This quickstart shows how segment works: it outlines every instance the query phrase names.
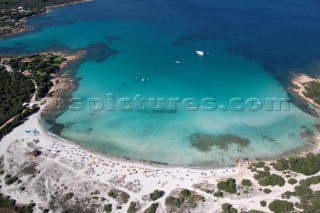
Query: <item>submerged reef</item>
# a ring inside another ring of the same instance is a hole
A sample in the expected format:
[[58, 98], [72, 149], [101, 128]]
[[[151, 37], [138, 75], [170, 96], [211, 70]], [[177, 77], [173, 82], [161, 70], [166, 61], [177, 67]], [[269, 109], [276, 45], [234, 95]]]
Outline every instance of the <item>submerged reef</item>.
[[217, 147], [219, 149], [224, 150], [228, 150], [231, 145], [236, 145], [239, 149], [247, 148], [250, 143], [250, 140], [241, 137], [236, 135], [230, 134], [226, 134], [214, 135], [210, 134], [194, 133], [189, 136], [189, 141], [192, 147], [196, 148], [197, 149], [202, 152], [206, 152], [210, 151], [213, 146]]

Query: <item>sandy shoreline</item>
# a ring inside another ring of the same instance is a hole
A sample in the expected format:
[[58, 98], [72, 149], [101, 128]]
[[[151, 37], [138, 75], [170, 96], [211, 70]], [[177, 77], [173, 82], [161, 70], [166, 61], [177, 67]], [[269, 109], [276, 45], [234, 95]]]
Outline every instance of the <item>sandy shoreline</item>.
[[[253, 209], [266, 211], [256, 200], [272, 201], [275, 197], [279, 197], [286, 191], [293, 190], [294, 186], [286, 184], [284, 187], [273, 187], [273, 194], [268, 194], [260, 193], [257, 187], [251, 195], [240, 197], [229, 196], [222, 198], [214, 198], [212, 194], [209, 194], [195, 187], [195, 184], [216, 184], [220, 181], [231, 177], [236, 179], [239, 184], [242, 179], [248, 179], [257, 185], [257, 181], [253, 178], [253, 173], [248, 169], [249, 161], [237, 167], [207, 169], [209, 168], [187, 168], [176, 166], [167, 166], [133, 161], [124, 159], [112, 158], [86, 150], [75, 144], [66, 140], [50, 135], [46, 132], [41, 124], [40, 119], [41, 111], [29, 117], [27, 121], [2, 139], [1, 143], [0, 156], [5, 156], [5, 163], [10, 164], [12, 154], [21, 165], [31, 162], [24, 153], [36, 149], [42, 152], [37, 161], [40, 168], [60, 167], [74, 173], [76, 179], [73, 179], [69, 174], [61, 180], [73, 180], [70, 185], [85, 181], [90, 181], [94, 183], [107, 184], [114, 188], [122, 190], [128, 193], [133, 200], [139, 200], [140, 203], [146, 203], [143, 197], [156, 189], [160, 189], [166, 192], [167, 196], [173, 190], [179, 188], [184, 188], [195, 191], [206, 198], [205, 207], [199, 206], [200, 210], [195, 212], [203, 212], [203, 209], [213, 208], [213, 212], [220, 212], [221, 204], [227, 202], [232, 203], [236, 208]], [[19, 194], [20, 192], [11, 193], [10, 188], [5, 188], [3, 193], [8, 193], [20, 202], [24, 202], [24, 197]], [[139, 183], [133, 191], [126, 188], [127, 183]], [[42, 205], [46, 205], [47, 201], [33, 196], [34, 201]], [[158, 212], [165, 212], [165, 199], [159, 200], [162, 211]], [[304, 176], [295, 174], [297, 179], [303, 179]], [[147, 208], [150, 204], [145, 204], [142, 208]], [[270, 161], [265, 164], [268, 165], [273, 161]], [[124, 211], [129, 205], [125, 205]], [[32, 133], [35, 128], [36, 134]], [[33, 194], [36, 192], [29, 192]]]
[[308, 76], [304, 74], [299, 74], [301, 75], [295, 75], [292, 81], [292, 84], [296, 87], [291, 89], [303, 99], [306, 100], [306, 101], [319, 109], [320, 109], [320, 105], [316, 103], [310, 98], [306, 97], [305, 93], [306, 93], [305, 87], [304, 85], [309, 82], [313, 81], [317, 81], [320, 82], [320, 79], [315, 79]]
[[[184, 168], [156, 165], [151, 165], [148, 163], [134, 162], [123, 159], [113, 159], [90, 152], [74, 144], [47, 134], [40, 123], [39, 120], [41, 111], [33, 115], [23, 124], [15, 129], [9, 134], [3, 138], [1, 142], [2, 148], [0, 151], [0, 155], [6, 155], [5, 150], [7, 150], [14, 141], [21, 140], [25, 142], [36, 140], [40, 141], [36, 144], [37, 148], [43, 152], [45, 156], [57, 155], [58, 158], [64, 158], [83, 164], [81, 173], [92, 180], [98, 181], [109, 180], [116, 176], [121, 176], [125, 175], [131, 181], [137, 179], [144, 183], [147, 183], [151, 181], [152, 185], [160, 187], [162, 185], [168, 191], [177, 187], [192, 188], [192, 186], [195, 182], [208, 181], [213, 178], [215, 180], [234, 175], [239, 173], [240, 169], [236, 168], [214, 169], [196, 169]], [[24, 132], [35, 129], [39, 132], [36, 135]], [[147, 190], [141, 194], [150, 193], [149, 190], [148, 184], [146, 184], [144, 190]], [[110, 165], [106, 168], [114, 168], [110, 171], [100, 167], [102, 165]], [[85, 173], [94, 173], [86, 176]], [[50, 160], [50, 157], [43, 157], [45, 158]], [[84, 156], [86, 160], [82, 160]]]
[[47, 9], [61, 7], [74, 4], [82, 3], [91, 2], [95, 0], [79, 0], [77, 1], [76, 1], [68, 3], [61, 4], [57, 5], [51, 6], [46, 7]]

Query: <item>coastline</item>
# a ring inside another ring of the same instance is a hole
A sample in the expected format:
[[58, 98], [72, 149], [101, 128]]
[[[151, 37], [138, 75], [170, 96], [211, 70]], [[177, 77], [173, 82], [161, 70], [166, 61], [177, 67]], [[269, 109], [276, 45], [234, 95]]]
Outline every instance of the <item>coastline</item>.
[[315, 107], [319, 109], [320, 109], [320, 105], [318, 104], [313, 100], [305, 95], [306, 92], [304, 84], [309, 83], [307, 82], [315, 81], [320, 82], [320, 79], [315, 79], [310, 77], [305, 74], [302, 74], [298, 75], [294, 75], [294, 78], [292, 79], [292, 83], [295, 88], [292, 88], [293, 92], [295, 93], [303, 99], [314, 106]]
[[[251, 162], [244, 162], [233, 167], [217, 168], [191, 168], [179, 166], [162, 165], [154, 164], [121, 158], [111, 157], [87, 150], [74, 143], [46, 132], [40, 121], [41, 111], [31, 116], [25, 123], [17, 127], [9, 134], [4, 137], [1, 142], [0, 156], [4, 156], [5, 164], [12, 165], [11, 159], [14, 155], [15, 160], [21, 165], [25, 165], [31, 162], [37, 162], [37, 168], [41, 169], [40, 177], [35, 180], [39, 181], [49, 172], [55, 168], [59, 168], [62, 183], [66, 184], [76, 190], [79, 183], [84, 182], [91, 183], [93, 188], [98, 185], [100, 193], [107, 189], [116, 189], [124, 191], [130, 195], [131, 199], [142, 203], [142, 209], [146, 209], [150, 200], [145, 200], [144, 196], [156, 189], [161, 189], [168, 195], [173, 191], [179, 189], [188, 189], [193, 191], [204, 197], [206, 201], [203, 205], [199, 205], [198, 212], [202, 212], [206, 209], [211, 208], [218, 211], [223, 203], [230, 202], [237, 208], [253, 209], [265, 211], [256, 200], [265, 200], [271, 202], [276, 197], [280, 197], [284, 192], [293, 190], [294, 186], [286, 184], [284, 187], [272, 187], [273, 194], [266, 194], [258, 190], [261, 186], [254, 186], [254, 191], [247, 195], [230, 195], [220, 198], [214, 198], [213, 195], [198, 187], [201, 186], [209, 186], [215, 188], [215, 184], [228, 178], [235, 178], [239, 184], [244, 179], [251, 180], [252, 183], [258, 184], [254, 178], [254, 174], [249, 167]], [[10, 195], [19, 202], [23, 203], [26, 199], [19, 194], [19, 190], [12, 194], [12, 187], [4, 185], [3, 192]], [[33, 195], [32, 199], [40, 206], [47, 206], [47, 200], [38, 198], [37, 189], [29, 189], [28, 193]], [[166, 207], [166, 203], [164, 197], [158, 201], [160, 205], [161, 210], [165, 211]], [[41, 151], [41, 155], [37, 157], [28, 157], [34, 149]], [[11, 166], [10, 173], [16, 170], [20, 171], [21, 166]], [[293, 174], [292, 176], [300, 180], [306, 177], [300, 174]], [[126, 187], [132, 183], [137, 184], [134, 189]], [[276, 161], [264, 161], [267, 166]], [[281, 175], [283, 172], [273, 171], [271, 172]], [[33, 134], [31, 129], [36, 129], [37, 134]], [[128, 204], [123, 204], [124, 209], [128, 209]]]
[[67, 3], [56, 5], [45, 7], [50, 10], [47, 11], [50, 12], [51, 12], [50, 9], [51, 8], [63, 7], [63, 6], [75, 4], [82, 3], [91, 2], [95, 0], [78, 0], [76, 1]]
[[0, 35], [0, 39], [2, 38], [6, 38], [20, 34], [29, 31], [33, 29], [28, 25], [23, 25], [28, 19], [40, 16], [52, 12], [53, 7], [54, 8], [57, 8], [69, 5], [82, 3], [91, 2], [95, 0], [77, 0], [77, 1], [66, 3], [50, 6], [45, 7], [46, 9], [46, 11], [45, 12], [30, 16], [31, 17], [25, 17], [20, 19], [18, 23], [19, 23], [20, 27], [16, 29], [14, 29], [11, 33], [2, 35]]

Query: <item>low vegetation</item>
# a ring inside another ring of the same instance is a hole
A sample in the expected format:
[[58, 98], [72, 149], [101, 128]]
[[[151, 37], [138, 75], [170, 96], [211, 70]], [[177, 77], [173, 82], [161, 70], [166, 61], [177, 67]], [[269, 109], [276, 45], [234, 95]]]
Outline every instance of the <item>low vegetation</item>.
[[159, 204], [157, 203], [152, 203], [154, 204], [150, 204], [152, 205], [143, 212], [145, 213], [155, 213], [157, 209], [159, 206]]
[[223, 197], [223, 193], [220, 191], [218, 191], [214, 193], [214, 196], [217, 197]]
[[266, 188], [262, 191], [266, 194], [269, 194], [273, 191], [271, 190], [267, 188]]
[[17, 205], [16, 200], [10, 198], [10, 196], [6, 196], [6, 198], [1, 192], [0, 195], [0, 208], [6, 208], [10, 210], [14, 210], [16, 212], [28, 213], [32, 213], [34, 208], [36, 204], [32, 203], [25, 205]]
[[168, 196], [165, 201], [166, 205], [170, 206], [174, 206], [175, 207], [180, 208], [180, 206], [184, 203], [185, 199], [182, 197], [178, 197]]
[[252, 187], [252, 182], [251, 181], [247, 179], [243, 179], [241, 183], [241, 185], [250, 187], [251, 185]]
[[128, 211], [127, 209], [127, 213], [135, 213], [139, 211], [140, 207], [137, 202], [132, 201], [129, 206]]
[[221, 181], [217, 184], [217, 188], [222, 191], [229, 192], [227, 193], [235, 194], [237, 193], [236, 180], [232, 178], [230, 178], [225, 181]]
[[268, 207], [269, 207], [270, 210], [275, 213], [288, 213], [292, 212], [293, 208], [293, 203], [283, 200], [275, 200], [271, 202]]
[[108, 204], [104, 205], [104, 211], [108, 213], [112, 212], [112, 204]]
[[222, 206], [222, 212], [225, 213], [237, 213], [238, 211], [234, 208], [232, 208], [232, 205], [228, 203], [224, 203]]
[[266, 201], [260, 201], [260, 205], [263, 207], [266, 207], [267, 204]]
[[315, 103], [320, 104], [320, 82], [316, 81], [311, 81], [307, 83], [304, 86], [306, 92], [303, 94], [307, 97], [311, 98]]
[[164, 191], [156, 190], [149, 195], [150, 199], [154, 201], [164, 196], [165, 192]]
[[297, 183], [297, 180], [293, 178], [290, 178], [288, 181], [289, 184], [293, 185]]
[[169, 212], [176, 212], [179, 208], [180, 210], [178, 211], [184, 211], [181, 209], [192, 209], [197, 207], [198, 205], [197, 203], [200, 201], [205, 201], [205, 198], [202, 196], [194, 192], [187, 189], [182, 189], [177, 196], [170, 195], [165, 199], [165, 203], [167, 207]]
[[114, 199], [119, 199], [122, 203], [126, 203], [128, 202], [130, 198], [129, 194], [123, 191], [117, 189], [113, 189], [109, 191], [108, 196]]
[[307, 176], [313, 175], [318, 173], [320, 170], [320, 154], [315, 155], [311, 153], [310, 153], [306, 155], [308, 156], [302, 157], [293, 157], [286, 159], [279, 159], [273, 166], [276, 170], [281, 171], [287, 170], [291, 170], [295, 172], [303, 174]]
[[285, 180], [281, 176], [274, 174], [270, 174], [272, 175], [269, 175], [263, 178], [258, 180], [259, 185], [264, 186], [276, 186], [276, 185], [280, 186], [284, 186], [285, 184]]

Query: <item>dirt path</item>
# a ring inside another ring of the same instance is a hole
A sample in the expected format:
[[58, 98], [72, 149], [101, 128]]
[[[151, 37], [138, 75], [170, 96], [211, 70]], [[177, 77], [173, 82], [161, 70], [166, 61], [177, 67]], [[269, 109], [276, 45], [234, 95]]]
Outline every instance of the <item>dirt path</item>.
[[9, 65], [1, 64], [0, 65], [1, 66], [5, 67], [8, 72], [13, 72], [13, 70]]

